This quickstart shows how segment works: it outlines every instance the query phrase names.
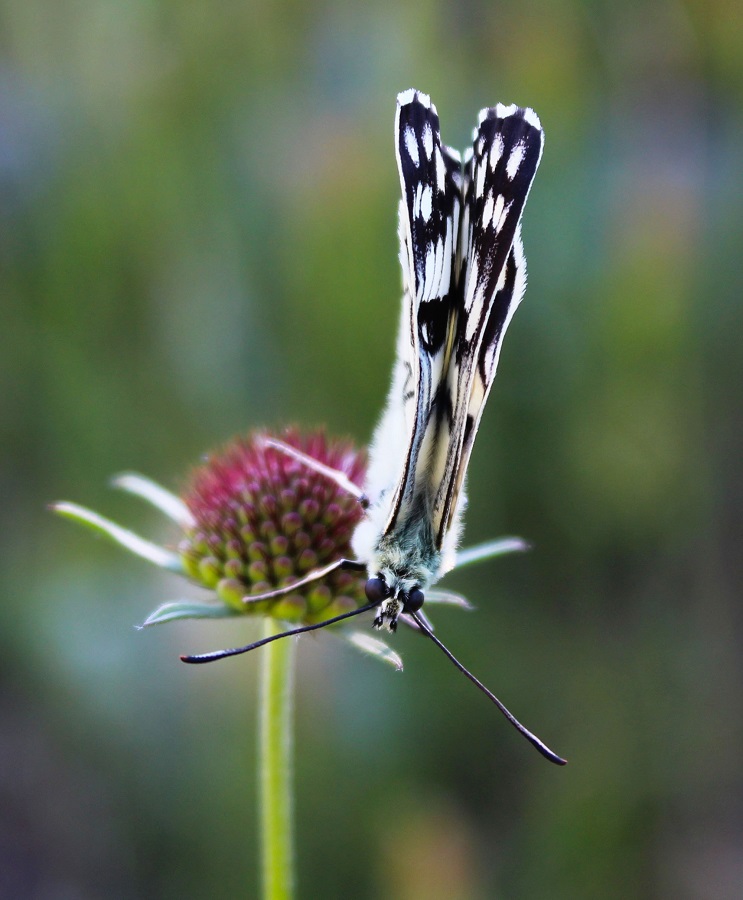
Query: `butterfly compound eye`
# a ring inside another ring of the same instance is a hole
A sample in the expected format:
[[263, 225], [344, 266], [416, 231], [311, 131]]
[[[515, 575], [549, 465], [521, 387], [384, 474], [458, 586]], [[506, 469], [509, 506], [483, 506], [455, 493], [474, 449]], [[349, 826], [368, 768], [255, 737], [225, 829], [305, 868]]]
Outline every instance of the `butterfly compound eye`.
[[389, 596], [388, 588], [386, 582], [380, 578], [372, 578], [367, 580], [365, 587], [366, 598], [372, 603], [380, 603]]
[[420, 610], [424, 602], [424, 593], [418, 588], [414, 588], [409, 593], [404, 608], [405, 612], [416, 612]]

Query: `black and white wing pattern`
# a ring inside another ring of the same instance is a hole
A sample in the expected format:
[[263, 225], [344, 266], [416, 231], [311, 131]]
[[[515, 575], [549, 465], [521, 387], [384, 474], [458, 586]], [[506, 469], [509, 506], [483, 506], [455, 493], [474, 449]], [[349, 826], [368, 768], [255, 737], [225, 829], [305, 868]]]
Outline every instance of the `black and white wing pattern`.
[[403, 197], [400, 216], [401, 258], [409, 303], [409, 358], [411, 380], [404, 403], [414, 405], [406, 461], [386, 530], [395, 528], [398, 514], [421, 492], [433, 497], [432, 522], [437, 549], [454, 525], [467, 466], [484, 405], [495, 374], [503, 335], [525, 289], [526, 271], [520, 233], [521, 215], [542, 154], [543, 134], [537, 115], [530, 109], [500, 105], [482, 111], [462, 168], [458, 154], [440, 143], [438, 116], [428, 97], [412, 90], [398, 97], [397, 154]]
[[543, 133], [538, 117], [531, 109], [499, 105], [480, 112], [479, 126], [474, 131], [472, 149], [467, 151], [464, 162], [463, 211], [460, 245], [460, 308], [454, 353], [447, 372], [447, 384], [452, 413], [447, 446], [434, 506], [434, 520], [439, 548], [455, 522], [467, 467], [484, 406], [495, 375], [503, 337], [513, 315], [523, 296], [526, 284], [526, 266], [521, 237], [521, 217], [543, 150]]
[[[381, 455], [402, 462], [382, 527], [385, 534], [393, 531], [400, 519], [408, 515], [421, 486], [420, 471], [426, 468], [434, 433], [430, 430], [432, 408], [436, 403], [436, 393], [445, 381], [458, 309], [455, 284], [462, 195], [461, 161], [459, 153], [441, 144], [437, 111], [427, 95], [411, 90], [399, 95], [395, 127], [397, 160], [402, 194], [399, 213], [400, 260], [402, 268], [404, 292], [397, 365], [387, 409], [374, 441]], [[399, 455], [390, 446], [395, 440], [395, 429], [385, 424], [399, 412], [403, 415], [396, 433], [405, 441]], [[371, 466], [376, 463], [372, 452]]]
[[[543, 132], [533, 110], [501, 105], [483, 110], [465, 158], [441, 143], [438, 113], [427, 95], [411, 90], [399, 94], [395, 128], [396, 151], [402, 194], [399, 219], [400, 253], [404, 290], [397, 362], [387, 406], [372, 443], [368, 479], [372, 504], [366, 525], [361, 524], [356, 545], [362, 558], [370, 558], [366, 548], [392, 542], [404, 548], [423, 543], [430, 544], [426, 557], [438, 577], [452, 565], [464, 502], [463, 480], [485, 401], [495, 374], [503, 334], [524, 291], [526, 275], [520, 236], [520, 219], [542, 152]], [[415, 531], [415, 542], [406, 538]]]

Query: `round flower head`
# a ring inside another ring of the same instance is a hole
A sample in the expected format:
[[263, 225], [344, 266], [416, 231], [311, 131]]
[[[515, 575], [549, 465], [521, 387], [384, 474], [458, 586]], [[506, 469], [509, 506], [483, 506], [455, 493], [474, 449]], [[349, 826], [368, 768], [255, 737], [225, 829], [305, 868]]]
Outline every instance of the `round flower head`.
[[[180, 527], [182, 534], [177, 553], [150, 541], [83, 506], [66, 501], [52, 504], [53, 511], [102, 535], [138, 557], [207, 588], [207, 597], [169, 601], [157, 607], [144, 621], [142, 628], [187, 619], [215, 619], [259, 614], [296, 624], [300, 630], [311, 630], [369, 607], [364, 589], [366, 578], [364, 565], [342, 569], [334, 564], [352, 555], [350, 539], [364, 512], [358, 498], [366, 467], [366, 451], [356, 449], [349, 441], [329, 439], [321, 430], [304, 434], [289, 428], [278, 436], [261, 431], [236, 439], [209, 457], [190, 475], [182, 499], [143, 475], [127, 472], [112, 479], [115, 486], [149, 502]], [[401, 670], [402, 659], [383, 642], [365, 632], [344, 629], [338, 634], [360, 650]], [[187, 661], [204, 661], [206, 657], [181, 657]], [[235, 652], [211, 654], [215, 659]], [[264, 597], [275, 591], [279, 596]]]
[[[317, 623], [365, 604], [364, 579], [354, 573], [339, 571], [278, 598], [250, 603], [248, 597], [290, 586], [313, 570], [343, 556], [351, 555], [350, 538], [363, 512], [357, 500], [331, 480], [265, 442], [266, 434], [255, 434], [245, 439], [237, 439], [210, 457], [192, 475], [183, 499], [194, 520], [179, 548], [185, 570], [195, 580], [214, 590], [222, 601], [240, 612], [267, 614], [289, 622]], [[355, 484], [360, 485], [365, 469], [365, 455], [347, 442], [327, 440], [321, 431], [302, 436], [294, 429], [281, 434], [281, 441], [331, 468], [342, 472]]]

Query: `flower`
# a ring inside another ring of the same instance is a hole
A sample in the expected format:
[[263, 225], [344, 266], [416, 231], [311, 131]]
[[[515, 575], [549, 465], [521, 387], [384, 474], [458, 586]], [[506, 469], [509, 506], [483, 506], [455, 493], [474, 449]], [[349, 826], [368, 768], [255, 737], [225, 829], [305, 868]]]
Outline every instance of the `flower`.
[[[263, 434], [236, 440], [210, 458], [193, 473], [183, 499], [194, 519], [178, 549], [188, 576], [215, 590], [219, 599], [242, 613], [263, 613], [284, 621], [313, 624], [365, 605], [364, 582], [358, 575], [340, 570], [282, 597], [246, 605], [245, 598], [291, 585], [314, 570], [338, 558], [351, 556], [350, 538], [363, 512], [357, 500], [328, 478], [265, 443]], [[321, 463], [344, 474], [359, 487], [365, 471], [365, 455], [346, 442], [328, 441], [321, 431], [302, 437], [297, 430], [289, 430], [281, 436], [282, 442], [301, 451]]]
[[[250, 597], [289, 587], [317, 568], [352, 554], [350, 540], [363, 511], [358, 499], [332, 479], [270, 445], [271, 438], [344, 475], [350, 485], [361, 486], [366, 467], [366, 454], [347, 441], [328, 438], [321, 430], [303, 434], [291, 427], [278, 435], [260, 431], [236, 439], [212, 454], [192, 472], [181, 498], [142, 475], [127, 472], [112, 479], [113, 486], [141, 497], [167, 515], [183, 532], [176, 551], [149, 541], [84, 507], [67, 501], [53, 504], [50, 509], [99, 533], [130, 552], [209, 591], [208, 599], [182, 600], [165, 603], [154, 610], [141, 626], [146, 627], [188, 618], [219, 618], [239, 616], [267, 616], [293, 624], [316, 625], [365, 605], [364, 574], [339, 570], [274, 598], [251, 602]], [[402, 669], [401, 657], [372, 634], [344, 629], [337, 632], [361, 650]]]

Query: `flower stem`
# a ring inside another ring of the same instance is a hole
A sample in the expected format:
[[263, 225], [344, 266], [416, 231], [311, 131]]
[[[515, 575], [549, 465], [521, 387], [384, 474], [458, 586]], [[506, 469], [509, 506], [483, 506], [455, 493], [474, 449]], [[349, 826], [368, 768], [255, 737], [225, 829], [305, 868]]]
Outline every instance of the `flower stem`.
[[[259, 782], [263, 896], [264, 900], [290, 900], [294, 895], [293, 801], [293, 679], [295, 642], [289, 638], [272, 642], [261, 651], [262, 659], [259, 704]], [[265, 618], [264, 636], [268, 637], [279, 632], [280, 624], [271, 618]]]

